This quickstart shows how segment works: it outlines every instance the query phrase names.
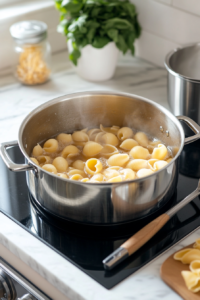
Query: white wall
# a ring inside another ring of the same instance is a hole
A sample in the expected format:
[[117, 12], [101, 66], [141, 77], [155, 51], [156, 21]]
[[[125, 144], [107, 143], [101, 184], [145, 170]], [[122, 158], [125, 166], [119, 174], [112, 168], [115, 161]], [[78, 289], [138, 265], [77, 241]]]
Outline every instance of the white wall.
[[139, 20], [143, 29], [142, 34], [138, 41], [136, 43], [136, 55], [154, 63], [162, 67], [166, 54], [177, 47], [191, 43], [200, 42], [200, 0], [131, 0], [136, 6], [139, 16]]

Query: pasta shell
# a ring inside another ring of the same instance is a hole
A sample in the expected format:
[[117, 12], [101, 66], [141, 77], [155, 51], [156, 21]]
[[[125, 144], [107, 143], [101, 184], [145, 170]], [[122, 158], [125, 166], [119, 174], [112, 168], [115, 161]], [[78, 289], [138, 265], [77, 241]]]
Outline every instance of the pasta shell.
[[60, 134], [56, 137], [57, 140], [64, 145], [71, 144], [73, 142], [71, 134], [68, 134], [62, 133]]
[[85, 178], [81, 179], [81, 182], [89, 182], [89, 179], [88, 178]]
[[91, 179], [92, 182], [93, 180], [96, 181], [100, 182], [104, 181], [104, 177], [103, 174], [99, 173], [100, 174], [95, 174]]
[[131, 150], [129, 154], [134, 158], [137, 159], [146, 159], [148, 158], [150, 154], [149, 151], [145, 148], [141, 146], [136, 146], [132, 149]]
[[200, 275], [194, 273], [189, 271], [182, 271], [181, 274], [183, 278], [188, 289], [193, 292], [196, 293], [199, 291], [200, 291]]
[[172, 158], [170, 158], [165, 161], [168, 163], [170, 163], [172, 160]]
[[72, 167], [76, 169], [83, 170], [84, 170], [85, 166], [85, 162], [84, 162], [81, 160], [77, 160], [73, 162]]
[[96, 128], [92, 129], [90, 129], [87, 133], [89, 137], [89, 138], [91, 141], [95, 141], [95, 138], [97, 134], [101, 132], [100, 129]]
[[70, 170], [68, 173], [69, 176], [76, 175], [74, 174], [79, 174], [83, 177], [85, 177], [85, 175], [84, 171], [77, 169], [72, 169], [74, 170]]
[[85, 142], [89, 141], [89, 137], [85, 132], [81, 131], [77, 131], [73, 133], [72, 136], [73, 141], [78, 142]]
[[129, 155], [127, 154], [116, 154], [112, 156], [108, 159], [108, 161], [107, 162], [109, 166], [118, 166], [122, 167], [127, 163], [129, 159]]
[[100, 132], [96, 134], [95, 138], [95, 142], [100, 143], [102, 143], [102, 136], [106, 135], [105, 134], [104, 132]]
[[32, 162], [39, 166], [39, 162], [37, 161], [38, 160], [32, 157], [29, 158], [33, 161]]
[[163, 168], [167, 165], [169, 164], [165, 161], [161, 160], [160, 160], [154, 163], [155, 172], [156, 171], [157, 171]]
[[157, 148], [154, 148], [152, 155], [152, 158], [162, 160], [164, 160], [168, 153], [166, 146], [162, 144], [159, 144]]
[[195, 260], [191, 262], [189, 267], [191, 271], [199, 275], [200, 275], [200, 260]]
[[155, 171], [154, 164], [154, 163], [158, 161], [158, 159], [149, 159], [148, 162], [148, 167], [153, 171]]
[[123, 180], [132, 180], [136, 178], [136, 174], [132, 169], [126, 168], [120, 171], [121, 176], [122, 174]]
[[90, 157], [95, 156], [99, 153], [100, 153], [100, 152], [103, 148], [100, 144], [92, 141], [90, 141], [86, 143], [84, 147], [82, 152], [84, 156]]
[[148, 176], [154, 173], [151, 169], [141, 169], [136, 173], [138, 174], [136, 174], [138, 178], [139, 178], [143, 177]]
[[111, 145], [104, 145], [102, 150], [101, 150], [100, 154], [106, 157], [109, 157], [115, 154], [119, 153], [117, 148], [115, 146]]
[[57, 173], [57, 177], [58, 176], [62, 178], [68, 179], [68, 176], [65, 174], [61, 173]]
[[38, 156], [37, 159], [40, 165], [49, 164], [51, 161], [51, 157], [47, 156]]
[[79, 154], [80, 152], [80, 151], [77, 147], [73, 145], [68, 145], [70, 146], [66, 146], [63, 150], [61, 156], [65, 158], [70, 158], [75, 156]]
[[189, 264], [194, 260], [199, 260], [200, 258], [200, 250], [198, 249], [187, 248], [185, 249], [180, 251], [176, 253], [175, 252], [174, 258], [175, 260], [179, 260], [180, 261], [184, 264]]
[[200, 238], [196, 240], [194, 245], [192, 246], [195, 247], [193, 248], [200, 249]]
[[68, 168], [68, 162], [62, 157], [57, 157], [53, 160], [53, 164], [56, 168], [59, 173], [66, 172]]
[[112, 178], [107, 181], [107, 182], [111, 183], [114, 182], [112, 183], [117, 182], [121, 182], [122, 180], [122, 176], [120, 175], [117, 176]]
[[120, 128], [119, 126], [105, 127], [103, 127], [102, 123], [100, 126], [100, 130], [104, 132], [111, 133], [115, 135], [117, 135], [117, 133]]
[[84, 178], [79, 174], [75, 174], [71, 176], [70, 179], [73, 180], [78, 181]]
[[42, 169], [43, 169], [51, 173], [56, 174], [57, 174], [57, 170], [54, 165], [50, 164], [47, 164], [43, 165]]
[[124, 141], [124, 140], [132, 137], [133, 136], [133, 132], [131, 128], [127, 127], [122, 127], [122, 128], [118, 130], [117, 136], [119, 140]]
[[119, 172], [117, 170], [109, 168], [108, 168], [104, 170], [103, 173], [103, 174], [106, 178], [107, 179], [111, 179], [111, 178], [119, 176]]
[[147, 136], [144, 132], [137, 132], [134, 137], [134, 138], [141, 146], [146, 147], [148, 146], [149, 142], [149, 140]]
[[144, 168], [148, 168], [148, 162], [147, 160], [139, 159], [133, 159], [135, 160], [131, 160], [126, 166], [126, 168], [129, 168], [133, 170], [133, 171], [137, 171]]
[[127, 139], [125, 140], [121, 143], [120, 148], [126, 150], [131, 150], [133, 147], [138, 146], [138, 142], [133, 139]]
[[85, 170], [89, 175], [93, 175], [101, 172], [103, 168], [101, 161], [97, 159], [93, 158], [92, 158], [88, 160], [87, 159], [85, 166]]
[[55, 139], [50, 139], [48, 140], [44, 143], [44, 144], [43, 148], [45, 152], [53, 153], [58, 151], [59, 147], [58, 146], [58, 141]]
[[37, 145], [33, 148], [32, 155], [36, 157], [39, 156], [41, 156], [43, 153], [43, 149], [39, 144]]
[[104, 133], [101, 137], [100, 139], [101, 143], [105, 144], [114, 145], [112, 146], [117, 146], [119, 144], [119, 140], [118, 139], [114, 134], [110, 133]]

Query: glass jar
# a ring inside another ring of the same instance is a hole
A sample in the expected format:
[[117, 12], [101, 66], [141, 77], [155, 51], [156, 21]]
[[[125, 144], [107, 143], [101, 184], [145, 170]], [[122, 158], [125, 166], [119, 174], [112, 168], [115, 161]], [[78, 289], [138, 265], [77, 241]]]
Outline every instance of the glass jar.
[[51, 47], [47, 40], [47, 26], [44, 22], [31, 20], [32, 21], [24, 21], [13, 24], [10, 29], [11, 36], [12, 36], [15, 42], [14, 49], [16, 57], [17, 63], [14, 68], [14, 74], [17, 79], [24, 84], [29, 85], [34, 85], [41, 84], [45, 82], [49, 79], [50, 73]]

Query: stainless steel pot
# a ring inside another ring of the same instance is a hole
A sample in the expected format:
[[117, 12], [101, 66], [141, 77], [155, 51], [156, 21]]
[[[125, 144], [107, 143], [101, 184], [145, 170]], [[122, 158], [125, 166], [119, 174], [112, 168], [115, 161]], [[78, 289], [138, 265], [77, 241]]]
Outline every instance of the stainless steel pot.
[[[18, 143], [21, 150], [25, 157], [26, 164], [22, 165], [16, 164], [10, 160], [6, 148], [16, 145], [17, 141], [1, 144], [0, 153], [8, 168], [13, 171], [26, 171], [28, 187], [35, 200], [42, 208], [55, 215], [69, 220], [91, 224], [110, 225], [133, 220], [155, 212], [171, 198], [176, 188], [178, 172], [178, 158], [184, 145], [200, 138], [200, 127], [189, 118], [181, 116], [177, 119], [167, 110], [161, 106], [147, 99], [134, 95], [118, 93], [101, 92], [83, 92], [64, 96], [45, 103], [30, 113], [23, 122], [19, 130]], [[61, 178], [46, 171], [34, 164], [29, 157], [33, 148], [36, 144], [62, 132], [72, 132], [87, 127], [98, 127], [101, 123], [106, 126], [116, 125], [121, 126], [129, 126], [137, 131], [143, 131], [167, 144], [172, 150], [174, 154], [173, 160], [164, 168], [148, 177], [120, 183], [84, 183]], [[184, 120], [196, 135], [185, 139], [182, 127], [178, 120]]]
[[168, 100], [170, 107], [172, 111], [175, 115], [183, 115], [187, 116], [191, 118], [200, 125], [200, 67], [199, 69], [200, 61], [200, 44], [194, 44], [182, 48], [178, 48], [173, 50], [166, 56], [165, 65], [168, 72]]

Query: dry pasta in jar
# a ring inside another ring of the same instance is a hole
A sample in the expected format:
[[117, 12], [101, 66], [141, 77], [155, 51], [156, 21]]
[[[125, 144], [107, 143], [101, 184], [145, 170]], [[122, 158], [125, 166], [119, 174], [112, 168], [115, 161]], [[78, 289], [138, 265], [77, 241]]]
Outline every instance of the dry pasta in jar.
[[44, 170], [60, 177], [87, 183], [101, 183], [106, 182], [110, 183], [119, 182], [127, 180], [132, 180], [148, 176], [167, 166], [173, 158], [171, 152], [168, 147], [161, 142], [150, 138], [143, 132], [136, 132], [128, 127], [119, 127], [114, 125], [111, 127], [104, 127], [101, 124], [99, 128], [84, 129], [70, 133], [59, 133], [56, 137], [48, 139], [42, 144], [38, 144], [33, 148], [31, 158], [32, 162], [39, 166]]

